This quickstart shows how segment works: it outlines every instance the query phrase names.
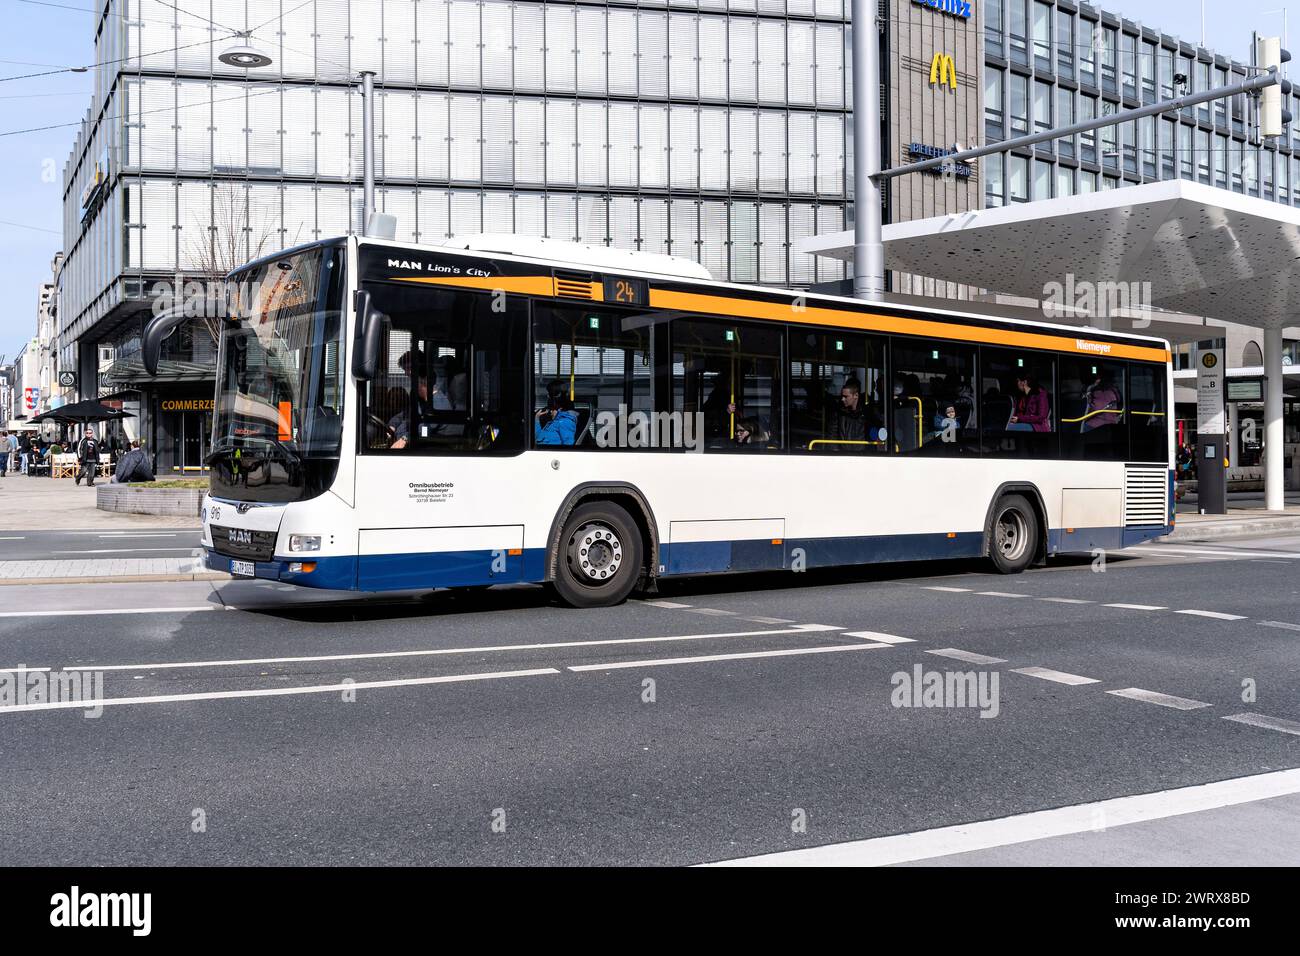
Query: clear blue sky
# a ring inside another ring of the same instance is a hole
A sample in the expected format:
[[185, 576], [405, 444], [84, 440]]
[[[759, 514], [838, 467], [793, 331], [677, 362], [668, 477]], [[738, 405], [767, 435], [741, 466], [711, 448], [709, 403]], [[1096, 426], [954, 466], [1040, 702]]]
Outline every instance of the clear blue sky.
[[[0, 137], [0, 340], [0, 352], [10, 359], [34, 331], [37, 288], [47, 275], [51, 255], [60, 248], [62, 167], [68, 156], [76, 127]], [[3, 0], [5, 28], [0, 38], [0, 78], [62, 66], [83, 64], [93, 59], [93, 15], [90, 11], [101, 0], [47, 0], [72, 10], [15, 0]], [[90, 75], [68, 73], [0, 83], [0, 132], [79, 121], [89, 103]], [[1252, 29], [1281, 35], [1284, 0], [1207, 0], [1205, 29], [1211, 49], [1245, 59]], [[1107, 0], [1098, 6], [1196, 42], [1200, 37], [1200, 6], [1196, 0]], [[1300, 48], [1300, 0], [1290, 4], [1293, 49]], [[57, 172], [53, 182], [45, 182], [41, 174], [50, 160]]]

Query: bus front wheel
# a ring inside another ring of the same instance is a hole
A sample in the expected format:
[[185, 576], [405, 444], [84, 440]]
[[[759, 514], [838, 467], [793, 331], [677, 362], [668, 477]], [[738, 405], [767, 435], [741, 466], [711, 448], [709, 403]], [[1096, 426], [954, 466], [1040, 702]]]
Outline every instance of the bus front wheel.
[[554, 589], [564, 603], [577, 608], [612, 606], [626, 599], [641, 573], [643, 561], [641, 536], [636, 524], [622, 507], [611, 502], [599, 501], [579, 506], [569, 517], [559, 537]]
[[1008, 495], [1000, 500], [995, 511], [990, 537], [989, 556], [997, 571], [1004, 574], [1015, 574], [1023, 571], [1034, 561], [1039, 535], [1037, 515], [1029, 501], [1021, 495]]

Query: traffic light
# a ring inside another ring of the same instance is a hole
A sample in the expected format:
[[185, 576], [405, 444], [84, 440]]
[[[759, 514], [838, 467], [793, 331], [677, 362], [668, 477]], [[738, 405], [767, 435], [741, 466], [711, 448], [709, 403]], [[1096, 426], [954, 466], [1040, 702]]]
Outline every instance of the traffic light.
[[[1292, 91], [1289, 82], [1279, 79], [1278, 83], [1263, 89], [1260, 102], [1260, 134], [1265, 137], [1281, 136], [1286, 125], [1290, 124], [1293, 116], [1283, 108], [1284, 97]], [[1289, 52], [1282, 48], [1279, 37], [1265, 37], [1256, 39], [1256, 64], [1260, 69], [1280, 71], [1281, 65], [1291, 59]]]

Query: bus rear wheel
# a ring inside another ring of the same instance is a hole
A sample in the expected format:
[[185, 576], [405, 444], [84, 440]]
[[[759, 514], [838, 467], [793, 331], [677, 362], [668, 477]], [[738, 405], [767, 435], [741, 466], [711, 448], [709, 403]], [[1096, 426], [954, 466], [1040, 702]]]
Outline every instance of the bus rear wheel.
[[1019, 495], [1009, 495], [1000, 499], [995, 510], [990, 537], [989, 556], [997, 571], [1004, 574], [1016, 574], [1025, 570], [1034, 561], [1039, 537], [1038, 520], [1034, 509], [1027, 499]]
[[639, 530], [627, 512], [617, 504], [602, 501], [581, 505], [570, 515], [559, 537], [554, 589], [562, 601], [572, 607], [583, 608], [611, 606], [622, 602], [632, 590], [641, 572], [643, 547]]

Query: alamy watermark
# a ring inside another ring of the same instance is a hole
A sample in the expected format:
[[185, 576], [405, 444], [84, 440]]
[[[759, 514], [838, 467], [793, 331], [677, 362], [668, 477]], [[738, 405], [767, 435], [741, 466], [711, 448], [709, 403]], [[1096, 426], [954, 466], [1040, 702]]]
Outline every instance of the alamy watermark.
[[1151, 282], [1120, 282], [1079, 280], [1074, 273], [1067, 273], [1064, 282], [1051, 281], [1044, 285], [1041, 300], [1043, 315], [1049, 319], [1063, 319], [1081, 317], [1124, 318], [1132, 323], [1133, 328], [1140, 329], [1149, 327], [1153, 321], [1152, 286]]
[[926, 670], [918, 662], [911, 671], [898, 671], [891, 676], [893, 688], [890, 699], [894, 708], [911, 708], [978, 709], [980, 718], [994, 718], [1000, 713], [1000, 676], [998, 671], [963, 672]]
[[607, 410], [596, 413], [594, 421], [594, 439], [597, 446], [603, 448], [683, 448], [697, 453], [704, 449], [704, 413], [629, 411], [625, 404], [619, 404], [617, 411]]
[[103, 714], [103, 698], [104, 672], [97, 670], [52, 671], [41, 669], [29, 669], [20, 665], [12, 670], [0, 670], [0, 711], [46, 709], [53, 705], [73, 709], [78, 705], [84, 705], [86, 718], [97, 718]]

